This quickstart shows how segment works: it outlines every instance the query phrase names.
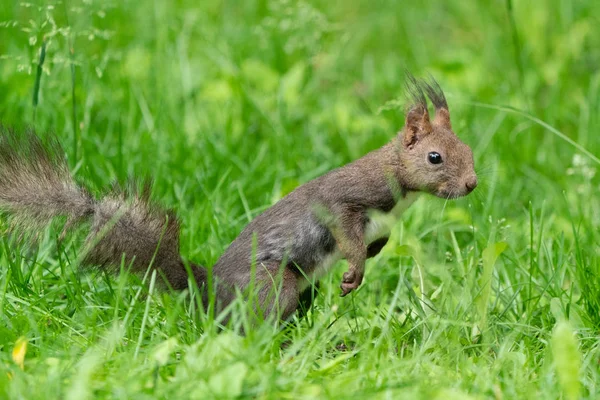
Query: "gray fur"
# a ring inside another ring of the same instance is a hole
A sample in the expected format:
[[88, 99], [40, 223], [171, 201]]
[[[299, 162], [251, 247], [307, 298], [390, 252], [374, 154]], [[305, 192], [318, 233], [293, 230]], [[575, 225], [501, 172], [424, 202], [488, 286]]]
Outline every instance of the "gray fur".
[[34, 134], [28, 130], [21, 138], [13, 132], [3, 128], [0, 138], [0, 209], [9, 212], [14, 219], [13, 223], [29, 230], [34, 230], [49, 223], [56, 216], [68, 216], [73, 220], [80, 218], [93, 211], [93, 200], [89, 194], [75, 185], [70, 175], [60, 148], [54, 140], [45, 144]]

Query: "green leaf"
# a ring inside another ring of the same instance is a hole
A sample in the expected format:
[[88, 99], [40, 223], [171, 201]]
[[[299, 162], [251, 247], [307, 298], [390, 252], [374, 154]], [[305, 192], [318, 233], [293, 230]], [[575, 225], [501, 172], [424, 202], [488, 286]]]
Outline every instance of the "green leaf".
[[236, 363], [229, 365], [210, 377], [208, 385], [212, 392], [219, 398], [232, 398], [239, 397], [242, 393], [243, 383], [248, 371], [248, 367], [243, 362], [236, 362]]
[[414, 257], [416, 253], [416, 251], [412, 246], [406, 245], [401, 245], [397, 246], [395, 251], [396, 255], [401, 256]]
[[487, 309], [489, 300], [491, 293], [491, 283], [493, 274], [494, 266], [499, 256], [507, 247], [507, 243], [503, 242], [498, 242], [488, 246], [482, 253], [483, 270], [479, 280], [479, 284], [481, 288], [481, 293], [477, 301], [477, 309], [480, 317], [479, 328], [482, 332], [484, 330], [487, 322]]
[[302, 87], [304, 82], [305, 70], [305, 63], [298, 63], [291, 68], [284, 76], [282, 79], [282, 94], [287, 104], [291, 106], [295, 105], [300, 97]]
[[159, 366], [164, 366], [168, 361], [170, 354], [174, 352], [179, 346], [178, 339], [174, 337], [162, 342], [156, 346], [152, 354], [152, 358], [156, 361]]
[[325, 363], [324, 364], [319, 370], [319, 372], [323, 373], [324, 372], [328, 372], [333, 369], [338, 365], [355, 356], [357, 352], [348, 352], [329, 361]]
[[567, 321], [561, 321], [556, 324], [551, 340], [551, 347], [554, 360], [554, 365], [558, 378], [561, 389], [566, 399], [571, 400], [579, 399], [580, 389], [579, 373], [581, 365], [581, 355], [578, 348], [578, 342], [570, 325]]

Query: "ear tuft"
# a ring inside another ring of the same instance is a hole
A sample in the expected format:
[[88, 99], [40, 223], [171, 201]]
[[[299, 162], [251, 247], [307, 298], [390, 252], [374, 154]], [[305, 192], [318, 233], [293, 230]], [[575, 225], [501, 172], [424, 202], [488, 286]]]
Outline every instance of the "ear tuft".
[[447, 102], [444, 94], [440, 86], [434, 78], [430, 74], [428, 81], [423, 81], [422, 84], [423, 89], [435, 107], [436, 112], [433, 124], [444, 126], [451, 130], [450, 116]]
[[409, 72], [405, 70], [406, 78], [405, 84], [406, 94], [410, 97], [409, 105], [410, 103], [409, 110], [414, 108], [418, 106], [423, 106], [424, 109], [427, 110], [427, 103], [425, 95], [423, 90], [422, 83], [418, 80]]

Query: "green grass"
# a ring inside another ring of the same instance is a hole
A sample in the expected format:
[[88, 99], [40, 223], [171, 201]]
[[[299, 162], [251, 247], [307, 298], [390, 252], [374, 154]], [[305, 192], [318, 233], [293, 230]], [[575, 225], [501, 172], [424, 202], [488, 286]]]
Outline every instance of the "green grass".
[[[386, 143], [403, 125], [402, 96], [404, 68], [421, 77], [432, 72], [446, 91], [456, 132], [473, 148], [481, 186], [467, 198], [447, 203], [432, 197], [420, 199], [394, 228], [391, 242], [378, 257], [368, 262], [365, 282], [357, 293], [340, 299], [338, 284], [345, 266], [343, 262], [323, 282], [321, 292], [309, 317], [281, 330], [267, 324], [251, 328], [244, 337], [225, 331], [217, 334], [216, 323], [183, 294], [158, 291], [125, 273], [115, 277], [75, 271], [80, 234], [59, 244], [60, 225], [41, 233], [38, 246], [23, 246], [5, 234], [0, 245], [0, 398], [338, 398], [511, 399], [518, 398], [571, 399], [600, 397], [600, 305], [600, 72], [600, 6], [592, 0], [396, 2], [391, 0], [332, 2], [259, 1], [36, 1], [5, 1], [0, 3], [0, 121], [9, 126], [34, 126], [40, 133], [53, 132], [61, 139], [76, 177], [96, 190], [131, 176], [154, 177], [153, 198], [178, 211], [182, 224], [182, 252], [187, 259], [211, 266], [248, 221], [298, 185]], [[44, 64], [38, 65], [44, 40], [46, 49]], [[15, 361], [25, 349], [23, 368]]]

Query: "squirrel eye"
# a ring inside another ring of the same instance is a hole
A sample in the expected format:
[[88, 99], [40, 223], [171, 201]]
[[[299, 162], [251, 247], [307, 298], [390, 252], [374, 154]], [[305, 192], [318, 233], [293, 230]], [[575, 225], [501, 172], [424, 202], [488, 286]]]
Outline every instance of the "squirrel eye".
[[438, 164], [442, 163], [442, 158], [440, 154], [436, 152], [430, 152], [428, 155], [428, 159], [431, 164]]

